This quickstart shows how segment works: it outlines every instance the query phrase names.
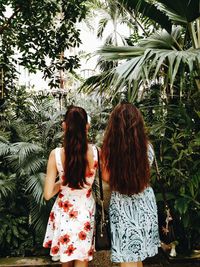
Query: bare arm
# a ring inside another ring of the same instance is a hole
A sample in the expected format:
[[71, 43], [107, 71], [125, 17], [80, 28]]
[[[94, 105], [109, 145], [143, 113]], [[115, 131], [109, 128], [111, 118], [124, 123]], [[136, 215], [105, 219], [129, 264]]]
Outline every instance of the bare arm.
[[107, 182], [108, 184], [109, 182], [109, 178], [110, 180], [109, 173], [102, 165], [102, 177], [103, 181]]
[[60, 188], [60, 181], [56, 182], [57, 172], [56, 162], [55, 157], [55, 150], [52, 150], [49, 156], [47, 167], [47, 171], [45, 180], [44, 189], [44, 198], [47, 200], [51, 199], [54, 195], [58, 193]]
[[106, 181], [104, 182], [109, 183], [109, 180], [110, 176], [109, 178], [109, 173], [107, 169], [106, 170], [104, 162], [101, 151], [100, 152], [101, 163], [102, 177], [103, 181]]

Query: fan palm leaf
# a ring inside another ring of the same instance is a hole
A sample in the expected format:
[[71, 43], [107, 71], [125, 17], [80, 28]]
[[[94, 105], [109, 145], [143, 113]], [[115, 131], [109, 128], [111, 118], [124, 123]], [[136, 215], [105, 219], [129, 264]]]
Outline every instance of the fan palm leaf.
[[157, 78], [159, 79], [163, 67], [167, 69], [167, 73], [166, 74], [169, 79], [171, 89], [172, 88], [176, 77], [176, 75], [181, 66], [185, 66], [188, 67], [191, 73], [195, 73], [195, 67], [196, 61], [200, 62], [200, 49], [192, 49], [184, 50], [179, 44], [180, 42], [181, 30], [180, 26], [173, 31], [171, 35], [164, 31], [156, 33], [150, 37], [138, 43], [138, 45], [134, 47], [112, 47], [110, 46], [104, 47], [97, 52], [107, 60], [114, 60], [129, 59], [120, 65], [112, 70], [114, 82], [112, 83], [118, 86], [121, 84], [121, 86], [126, 86], [127, 81], [130, 85], [134, 79], [138, 81], [143, 80], [144, 82], [150, 80]]

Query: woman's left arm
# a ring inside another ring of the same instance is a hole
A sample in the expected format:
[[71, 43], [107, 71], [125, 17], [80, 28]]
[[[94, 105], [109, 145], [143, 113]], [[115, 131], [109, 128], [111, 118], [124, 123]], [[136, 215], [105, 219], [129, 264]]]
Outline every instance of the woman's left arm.
[[57, 174], [57, 170], [55, 156], [55, 150], [52, 150], [49, 156], [47, 167], [47, 171], [45, 180], [44, 189], [44, 198], [47, 200], [51, 199], [53, 196], [59, 192], [60, 186], [61, 185], [60, 181], [56, 182]]

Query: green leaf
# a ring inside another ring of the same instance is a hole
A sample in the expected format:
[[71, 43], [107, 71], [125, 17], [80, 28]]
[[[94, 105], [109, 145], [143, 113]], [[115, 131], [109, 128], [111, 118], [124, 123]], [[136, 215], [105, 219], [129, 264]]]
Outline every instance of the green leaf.
[[181, 215], [186, 213], [190, 207], [190, 200], [182, 197], [180, 198], [178, 198], [175, 202], [175, 209], [178, 210]]

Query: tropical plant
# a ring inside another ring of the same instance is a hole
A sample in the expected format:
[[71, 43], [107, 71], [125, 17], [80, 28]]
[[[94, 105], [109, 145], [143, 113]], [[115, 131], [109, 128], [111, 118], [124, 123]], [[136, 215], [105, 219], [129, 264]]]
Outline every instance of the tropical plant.
[[12, 250], [18, 250], [19, 248], [20, 243], [21, 243], [26, 240], [28, 236], [27, 223], [27, 218], [25, 217], [17, 217], [13, 215], [7, 214], [3, 214], [3, 216], [1, 212], [0, 224], [1, 222], [0, 237], [0, 246], [5, 256], [8, 249], [9, 248]]
[[[110, 71], [103, 73], [97, 77], [91, 77], [82, 87], [90, 91], [96, 88], [100, 92], [104, 91], [108, 92], [110, 91], [113, 96], [113, 92], [121, 90], [129, 90], [132, 100], [137, 97], [138, 90], [142, 84], [145, 88], [150, 85], [152, 81], [158, 80], [162, 80], [164, 85], [164, 89], [170, 91], [171, 96], [175, 90], [174, 82], [179, 76], [179, 93], [181, 94], [184, 82], [189, 78], [196, 82], [196, 86], [199, 91], [199, 77], [200, 71], [199, 64], [200, 60], [199, 43], [199, 20], [198, 3], [195, 1], [184, 1], [184, 3], [177, 1], [177, 7], [172, 10], [171, 1], [154, 1], [152, 5], [148, 3], [145, 9], [146, 1], [141, 1], [135, 7], [134, 3], [139, 1], [122, 1], [122, 5], [130, 12], [133, 8], [137, 8], [138, 12], [143, 10], [145, 15], [149, 14], [152, 20], [149, 4], [152, 8], [159, 10], [156, 19], [157, 24], [160, 17], [160, 27], [165, 27], [154, 33], [143, 40], [141, 40], [133, 46], [118, 47], [106, 46], [97, 52], [107, 60], [122, 60], [121, 64]], [[172, 29], [163, 24], [162, 16], [167, 17]], [[165, 8], [166, 15], [161, 12]], [[182, 7], [179, 12], [178, 8]], [[160, 11], [162, 14], [159, 18]], [[198, 11], [193, 12], [194, 9]]]
[[[200, 233], [198, 228], [198, 224], [200, 213], [200, 197], [199, 193], [200, 181], [199, 164], [200, 166], [199, 153], [200, 136], [199, 133], [199, 114], [192, 108], [197, 106], [199, 99], [184, 97], [179, 102], [177, 97], [173, 104], [167, 103], [165, 98], [163, 98], [159, 85], [153, 85], [146, 93], [146, 95], [138, 104], [144, 115], [151, 141], [153, 143], [161, 174], [162, 180], [162, 185], [165, 189], [168, 203], [172, 213], [174, 227], [175, 229], [175, 237], [179, 242], [178, 251], [198, 248]], [[161, 193], [162, 189], [156, 178], [154, 171], [153, 173], [152, 182], [155, 189], [159, 207], [160, 214], [163, 214], [164, 209], [163, 202], [163, 198]], [[162, 238], [166, 238], [165, 237], [161, 231]]]
[[[32, 96], [23, 91], [17, 94], [22, 96], [18, 98], [13, 95], [5, 102], [1, 115], [0, 161], [1, 173], [0, 178], [1, 190], [0, 188], [1, 210], [2, 225], [8, 216], [18, 223], [20, 228], [21, 217], [26, 218], [27, 227], [25, 228], [29, 233], [33, 240], [40, 240], [44, 234], [49, 211], [53, 202], [46, 203], [43, 198], [43, 185], [46, 168], [47, 159], [51, 149], [55, 148], [60, 142], [62, 134], [60, 124], [62, 113], [59, 109], [54, 99], [46, 98], [38, 96]], [[14, 238], [16, 244], [20, 243], [23, 249], [23, 244], [26, 240], [14, 233], [15, 237], [4, 237], [9, 235], [12, 230], [0, 232], [0, 239], [4, 240], [1, 247], [8, 247], [3, 250], [8, 252], [14, 248], [10, 244]], [[22, 253], [22, 249], [15, 252]], [[6, 229], [10, 228], [9, 224]]]

